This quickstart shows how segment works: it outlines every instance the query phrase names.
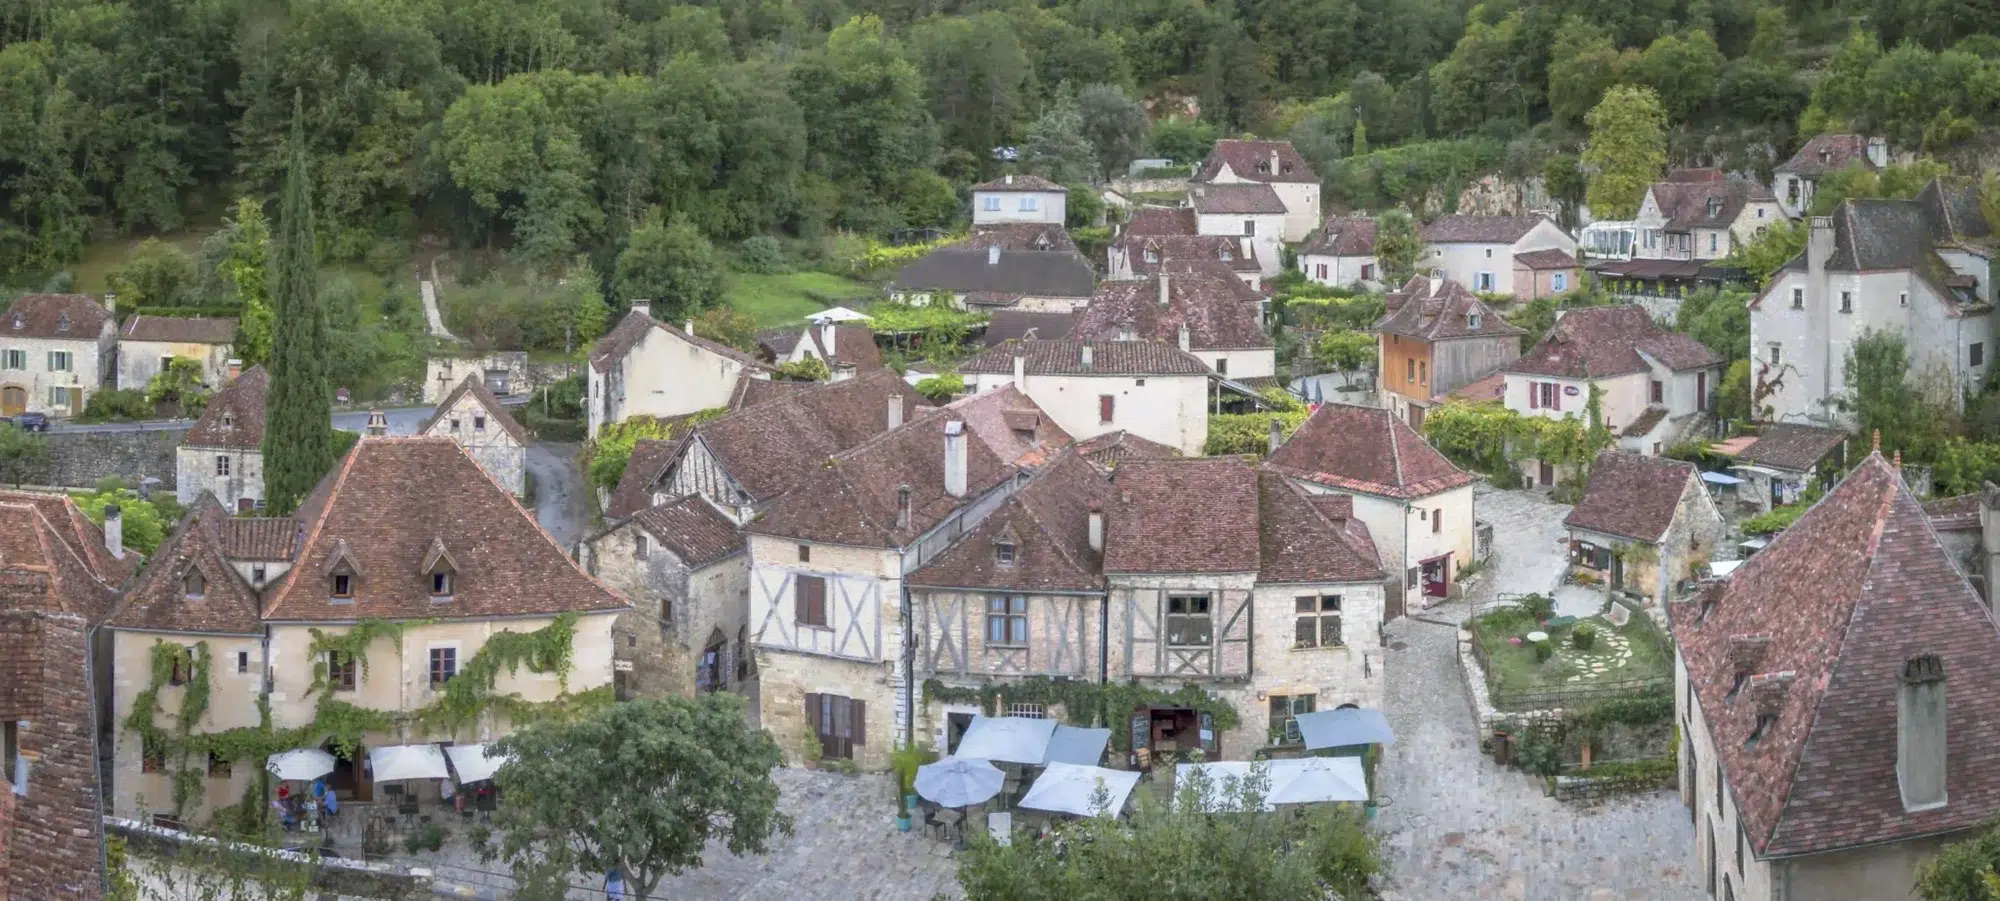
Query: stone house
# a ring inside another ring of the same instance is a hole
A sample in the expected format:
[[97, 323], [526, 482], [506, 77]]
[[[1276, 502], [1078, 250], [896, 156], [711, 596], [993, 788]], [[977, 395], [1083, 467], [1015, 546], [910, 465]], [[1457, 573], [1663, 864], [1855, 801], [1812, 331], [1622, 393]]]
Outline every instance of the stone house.
[[1077, 313], [1040, 313], [1009, 310], [997, 310], [989, 318], [981, 338], [981, 346], [990, 348], [1011, 340], [1058, 340], [1069, 337], [1077, 319]]
[[1528, 333], [1507, 321], [1458, 282], [1426, 276], [1415, 276], [1399, 291], [1385, 295], [1385, 315], [1373, 325], [1378, 337], [1379, 383], [1383, 403], [1415, 428], [1422, 429], [1425, 412], [1440, 398], [1484, 377], [1520, 356], [1522, 337]]
[[136, 567], [138, 554], [123, 551], [115, 527], [109, 538], [96, 531], [66, 497], [0, 493], [0, 538], [8, 549], [0, 569], [0, 737], [0, 891], [0, 898], [97, 900], [105, 897], [104, 847], [99, 801], [102, 789], [94, 724], [101, 716], [108, 687], [91, 665], [101, 643], [94, 634], [115, 603], [117, 590]]
[[[226, 728], [263, 700], [271, 705], [270, 729], [307, 729], [306, 747], [330, 747], [340, 760], [328, 782], [349, 801], [374, 799], [367, 749], [420, 742], [487, 742], [510, 733], [515, 723], [488, 699], [513, 695], [512, 703], [544, 704], [612, 694], [612, 621], [631, 608], [625, 600], [583, 572], [459, 444], [446, 438], [366, 436], [360, 439], [303, 503], [296, 519], [231, 518], [205, 498], [143, 575], [114, 632], [113, 678], [117, 686], [110, 722], [123, 724], [153, 686], [152, 647], [169, 638], [192, 649], [207, 643], [211, 719], [194, 728]], [[255, 772], [258, 761], [188, 762], [210, 780], [187, 811], [145, 789], [161, 770], [182, 768], [181, 761], [163, 760], [139, 732], [120, 727], [115, 738], [113, 813], [137, 819], [168, 811], [194, 816], [219, 800], [237, 800], [220, 781]], [[505, 633], [534, 633], [553, 628], [569, 633], [566, 673], [524, 660], [518, 669], [486, 658], [490, 640]], [[391, 726], [338, 737], [321, 721], [317, 701], [324, 696], [385, 715]], [[173, 679], [159, 686], [156, 701], [163, 711], [179, 710], [179, 695], [200, 681]], [[364, 629], [355, 658], [328, 649], [357, 629]], [[238, 605], [251, 610], [259, 625], [235, 618]], [[186, 610], [212, 611], [219, 620], [207, 624]], [[351, 754], [332, 739], [356, 741]]]
[[1596, 457], [1580, 500], [1563, 521], [1569, 535], [1569, 556], [1573, 567], [1600, 580], [1607, 590], [1641, 598], [1658, 614], [1678, 587], [1701, 577], [1700, 566], [1710, 560], [1724, 539], [1724, 524], [1694, 465], [1685, 462], [1607, 449]]
[[[1321, 184], [1318, 176], [1290, 142], [1227, 139], [1217, 141], [1190, 181], [1193, 186], [1221, 186], [1235, 184], [1261, 184], [1271, 188], [1283, 207], [1283, 219], [1276, 237], [1282, 243], [1299, 243], [1319, 224], [1323, 214], [1320, 203]], [[1274, 255], [1265, 259], [1274, 263], [1282, 258]]]
[[234, 377], [231, 367], [237, 319], [230, 318], [165, 317], [139, 314], [132, 316], [119, 331], [116, 370], [116, 388], [141, 390], [175, 358], [193, 359], [202, 364], [201, 385], [214, 388]]
[[[1690, 336], [1665, 329], [1637, 304], [1586, 308], [1562, 312], [1547, 336], [1519, 358], [1502, 367], [1506, 407], [1528, 416], [1584, 419], [1593, 387], [1602, 392], [1600, 406], [1604, 424], [1618, 439], [1619, 448], [1653, 455], [1697, 432], [1713, 406], [1713, 392], [1719, 387], [1725, 360]], [[1550, 485], [1565, 475], [1550, 465], [1529, 463], [1529, 484]]]
[[1079, 340], [1012, 342], [988, 349], [960, 363], [958, 369], [976, 395], [1009, 389], [1031, 399], [1061, 429], [1080, 440], [1122, 430], [1191, 455], [1202, 453], [1208, 430], [1210, 369], [1202, 360], [1174, 345], [1150, 340]]
[[1775, 168], [1771, 192], [1780, 203], [1787, 217], [1796, 218], [1805, 216], [1811, 205], [1818, 181], [1825, 176], [1851, 166], [1857, 166], [1876, 171], [1886, 168], [1890, 161], [1886, 139], [1855, 134], [1820, 134], [1808, 139], [1787, 161]]
[[1107, 277], [1112, 280], [1147, 279], [1163, 273], [1178, 274], [1192, 270], [1219, 268], [1254, 290], [1262, 284], [1263, 273], [1252, 239], [1241, 236], [1213, 235], [1141, 235], [1125, 234], [1113, 241], [1107, 249]]
[[1330, 217], [1321, 226], [1306, 237], [1296, 256], [1299, 269], [1309, 280], [1323, 285], [1380, 288], [1383, 278], [1375, 250], [1377, 227], [1375, 219], [1364, 216]]
[[1046, 224], [1062, 227], [1066, 220], [1067, 188], [1040, 176], [1024, 174], [1009, 174], [972, 187], [972, 220], [975, 225], [1014, 223]]
[[478, 375], [489, 391], [499, 397], [528, 394], [544, 386], [574, 374], [574, 364], [566, 362], [546, 363], [531, 363], [526, 351], [497, 351], [478, 356], [462, 356], [446, 353], [431, 356], [426, 361], [426, 374], [422, 389], [422, 402], [431, 406], [441, 402], [468, 375]]
[[1161, 273], [1144, 280], [1102, 282], [1088, 307], [1079, 314], [1070, 335], [1087, 341], [1138, 340], [1173, 344], [1202, 360], [1216, 375], [1252, 384], [1276, 384], [1276, 345], [1262, 327], [1261, 312], [1268, 299], [1212, 264], [1205, 268]]
[[1525, 267], [1553, 287], [1556, 273], [1568, 271], [1565, 283], [1574, 286], [1579, 271], [1575, 268], [1576, 241], [1545, 216], [1455, 215], [1441, 216], [1420, 229], [1420, 237], [1430, 252], [1419, 261], [1418, 270], [1430, 270], [1441, 277], [1459, 282], [1480, 293], [1498, 293], [1526, 300], [1539, 285], [1517, 278], [1518, 257], [1535, 251], [1556, 250], [1570, 256], [1570, 268], [1538, 268], [1547, 265], [1540, 256], [1530, 258], [1534, 263]]
[[215, 496], [224, 506], [243, 514], [264, 505], [262, 442], [265, 428], [265, 401], [268, 388], [268, 374], [260, 364], [247, 370], [216, 393], [176, 450], [176, 499], [184, 505], [191, 505], [204, 491]]
[[1352, 517], [1367, 528], [1383, 568], [1391, 575], [1387, 598], [1387, 617], [1400, 616], [1411, 597], [1426, 605], [1445, 598], [1460, 569], [1475, 559], [1475, 514], [1473, 486], [1477, 477], [1459, 469], [1422, 439], [1406, 420], [1383, 408], [1327, 403], [1320, 406], [1281, 444], [1275, 421], [1266, 469], [1283, 474], [1310, 493], [1350, 496]]
[[748, 570], [745, 544], [734, 523], [703, 496], [692, 495], [644, 509], [586, 540], [588, 569], [607, 585], [631, 600], [633, 607], [614, 623], [616, 673], [621, 696], [693, 695], [697, 692], [731, 690], [752, 694], [753, 663], [747, 627]]
[[2000, 749], [1984, 739], [2000, 722], [2000, 700], [1982, 688], [2000, 677], [2000, 631], [1890, 462], [1876, 453], [1731, 576], [1669, 606], [1676, 643], [1676, 711], [1681, 744], [1680, 792], [1694, 822], [1696, 869], [1715, 896], [1753, 901], [1908, 897], [1917, 867], [1946, 843], [1973, 835], [2000, 810]]
[[1636, 237], [1633, 256], [1643, 260], [1716, 260], [1730, 255], [1738, 247], [1748, 244], [1764, 234], [1770, 226], [1787, 221], [1779, 200], [1761, 185], [1745, 179], [1725, 177], [1718, 169], [1699, 169], [1670, 172], [1668, 180], [1649, 185], [1635, 218]]
[[844, 382], [802, 386], [696, 426], [686, 437], [675, 441], [639, 441], [606, 507], [606, 516], [621, 520], [645, 508], [689, 495], [705, 496], [734, 521], [745, 524], [797, 485], [826, 460], [915, 418], [921, 397], [892, 372], [884, 368]]
[[493, 394], [479, 375], [469, 374], [437, 406], [432, 415], [417, 431], [418, 435], [446, 437], [458, 442], [493, 479], [517, 497], [524, 497], [528, 437], [525, 431]]
[[1773, 423], [1763, 427], [1751, 443], [1734, 453], [1731, 470], [1746, 483], [1736, 491], [1739, 502], [1752, 504], [1762, 513], [1776, 506], [1798, 502], [1814, 485], [1830, 485], [1845, 468], [1848, 434], [1842, 430], [1790, 423]]
[[1954, 398], [1985, 383], [1995, 345], [1991, 280], [1992, 226], [1983, 215], [1976, 187], [1966, 178], [1938, 178], [1910, 200], [1848, 200], [1830, 216], [1810, 218], [1805, 251], [1777, 271], [1751, 305], [1751, 360], [1753, 396], [1759, 398], [1758, 419], [1848, 425], [1830, 402], [1847, 391], [1843, 370], [1849, 348], [1868, 332], [1896, 332], [1903, 337], [1912, 376], [1934, 393]]
[[102, 305], [86, 296], [74, 294], [31, 294], [18, 297], [0, 320], [0, 416], [36, 411], [55, 417], [80, 416], [91, 395], [101, 388], [109, 377], [116, 354], [117, 324], [113, 315], [114, 295], [106, 295]]
[[1195, 215], [1198, 235], [1232, 237], [1249, 244], [1259, 264], [1261, 274], [1267, 277], [1276, 275], [1282, 264], [1288, 218], [1286, 205], [1272, 185], [1258, 182], [1226, 182], [1213, 184], [1196, 183], [1190, 186], [1188, 203]]
[[843, 381], [853, 378], [858, 374], [883, 369], [882, 357], [872, 330], [864, 326], [842, 325], [829, 322], [821, 324], [759, 332], [759, 346], [768, 357], [767, 362], [778, 365], [812, 359], [825, 360], [829, 370], [829, 381]]
[[771, 367], [751, 355], [692, 333], [692, 319], [681, 329], [652, 319], [649, 301], [634, 301], [631, 312], [593, 347], [587, 378], [587, 406], [589, 433], [594, 439], [604, 426], [638, 415], [662, 418], [689, 414], [727, 405], [742, 376], [767, 378]]

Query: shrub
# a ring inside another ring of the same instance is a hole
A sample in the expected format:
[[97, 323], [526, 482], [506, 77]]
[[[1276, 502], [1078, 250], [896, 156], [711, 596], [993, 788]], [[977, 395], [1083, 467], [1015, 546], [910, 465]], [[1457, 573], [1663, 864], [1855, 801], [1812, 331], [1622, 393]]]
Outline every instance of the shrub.
[[781, 274], [790, 270], [781, 245], [776, 238], [765, 236], [757, 236], [745, 239], [739, 247], [735, 266], [741, 271], [758, 274]]
[[1741, 524], [1742, 531], [1749, 535], [1767, 535], [1782, 531], [1789, 526], [1811, 506], [1806, 503], [1796, 503], [1775, 508], [1770, 511], [1744, 520]]
[[1209, 429], [1203, 453], [1209, 456], [1240, 455], [1266, 455], [1269, 451], [1269, 432], [1271, 419], [1279, 419], [1281, 426], [1281, 438], [1287, 437], [1299, 427], [1309, 414], [1302, 408], [1286, 412], [1267, 412], [1212, 415], [1209, 420]]
[[579, 374], [549, 383], [533, 392], [524, 411], [531, 411], [550, 419], [576, 420], [583, 418], [585, 397], [587, 389], [584, 376]]
[[1598, 636], [1596, 628], [1589, 624], [1580, 624], [1575, 626], [1570, 635], [1570, 641], [1573, 647], [1580, 651], [1590, 651], [1596, 646]]
[[775, 379], [805, 382], [816, 382], [825, 381], [831, 377], [831, 371], [826, 362], [817, 356], [783, 363], [775, 367], [774, 373]]
[[966, 389], [966, 384], [963, 376], [957, 373], [947, 372], [919, 380], [914, 387], [918, 393], [935, 402], [942, 403], [948, 402]]
[[447, 835], [446, 830], [439, 824], [429, 823], [408, 835], [403, 843], [406, 851], [413, 854], [422, 851], [436, 852], [441, 849]]
[[138, 389], [111, 389], [99, 391], [91, 395], [81, 416], [77, 417], [81, 422], [108, 422], [137, 420], [150, 418], [155, 410], [149, 402], [145, 391]]
[[1553, 615], [1554, 603], [1552, 599], [1537, 593], [1523, 596], [1520, 601], [1524, 610], [1537, 622], [1545, 621]]
[[1555, 650], [1553, 641], [1546, 640], [1532, 643], [1534, 656], [1538, 662], [1546, 662], [1553, 657]]

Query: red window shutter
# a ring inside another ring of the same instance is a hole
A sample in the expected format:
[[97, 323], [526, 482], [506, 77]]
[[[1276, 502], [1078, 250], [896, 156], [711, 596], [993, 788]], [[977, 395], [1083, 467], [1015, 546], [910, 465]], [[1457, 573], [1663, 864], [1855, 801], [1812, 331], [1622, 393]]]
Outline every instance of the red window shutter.
[[1109, 423], [1114, 421], [1115, 403], [1115, 395], [1101, 395], [1099, 399], [1100, 413], [1100, 422]]
[[812, 617], [811, 621], [814, 625], [825, 626], [828, 622], [825, 603], [826, 597], [826, 583], [824, 579], [815, 577], [812, 582], [811, 603], [809, 612]]
[[1549, 383], [1550, 402], [1549, 406], [1553, 410], [1560, 412], [1562, 408], [1561, 398], [1563, 393], [1563, 388], [1559, 385], [1555, 383]]
[[811, 577], [799, 576], [794, 579], [794, 617], [795, 623], [810, 623], [808, 594]]
[[851, 715], [852, 721], [853, 744], [857, 746], [865, 745], [865, 702], [860, 700], [852, 700], [851, 705], [852, 711]]

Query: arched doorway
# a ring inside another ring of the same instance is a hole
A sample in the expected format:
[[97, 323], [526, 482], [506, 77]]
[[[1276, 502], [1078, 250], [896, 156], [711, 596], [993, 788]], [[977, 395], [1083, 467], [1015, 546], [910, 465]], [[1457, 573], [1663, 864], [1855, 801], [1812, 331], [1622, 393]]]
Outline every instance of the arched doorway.
[[728, 641], [719, 628], [713, 630], [705, 645], [697, 664], [697, 690], [701, 692], [710, 692], [723, 690], [726, 686], [728, 667], [726, 661]]
[[18, 386], [6, 386], [0, 389], [0, 415], [14, 416], [25, 412], [27, 404], [27, 397], [25, 389]]

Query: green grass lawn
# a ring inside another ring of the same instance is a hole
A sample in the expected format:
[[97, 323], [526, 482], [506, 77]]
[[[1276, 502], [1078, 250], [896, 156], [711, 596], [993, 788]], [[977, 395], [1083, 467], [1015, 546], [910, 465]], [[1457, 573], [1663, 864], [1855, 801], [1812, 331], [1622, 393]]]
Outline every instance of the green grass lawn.
[[[1635, 618], [1621, 629], [1600, 616], [1542, 626], [1522, 611], [1504, 610], [1478, 617], [1472, 624], [1489, 658], [1489, 681], [1498, 692], [1533, 692], [1646, 679], [1666, 679], [1672, 674], [1666, 652], [1649, 627]], [[1546, 661], [1538, 660], [1531, 644], [1523, 637], [1533, 631], [1546, 631], [1555, 653]], [[1598, 633], [1593, 647], [1586, 651], [1574, 647], [1571, 637], [1577, 625], [1589, 623]], [[1516, 638], [1524, 638], [1518, 645], [1510, 640]]]
[[[113, 269], [128, 259], [145, 238], [134, 237], [113, 239], [96, 243], [85, 249], [83, 259], [69, 267], [74, 278], [73, 290], [79, 293], [92, 294], [102, 293], [106, 288], [106, 278]], [[198, 251], [202, 241], [217, 229], [212, 226], [203, 226], [160, 237], [163, 242], [174, 246], [192, 255]]]
[[833, 305], [861, 306], [879, 295], [879, 289], [865, 283], [818, 271], [799, 271], [785, 274], [765, 275], [733, 272], [728, 275], [725, 297], [730, 304], [756, 321], [758, 327], [774, 327], [803, 321], [809, 315]]

